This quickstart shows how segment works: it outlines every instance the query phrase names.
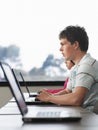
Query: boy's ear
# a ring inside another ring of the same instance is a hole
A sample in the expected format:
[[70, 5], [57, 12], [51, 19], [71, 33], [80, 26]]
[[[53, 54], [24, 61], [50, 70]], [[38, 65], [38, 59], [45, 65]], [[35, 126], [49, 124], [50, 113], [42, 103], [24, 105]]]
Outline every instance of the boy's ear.
[[76, 41], [75, 40], [74, 45], [75, 50], [77, 50], [79, 47], [79, 43], [80, 42]]

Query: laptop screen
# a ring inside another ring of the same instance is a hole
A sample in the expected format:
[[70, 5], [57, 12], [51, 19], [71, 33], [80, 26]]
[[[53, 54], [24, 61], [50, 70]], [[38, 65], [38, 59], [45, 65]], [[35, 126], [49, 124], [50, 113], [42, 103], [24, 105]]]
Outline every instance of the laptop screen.
[[10, 86], [10, 88], [14, 97], [15, 97], [17, 103], [22, 115], [25, 115], [23, 114], [27, 113], [28, 109], [26, 104], [23, 98], [19, 89], [17, 85], [17, 83], [13, 74], [11, 67], [7, 64], [2, 62], [1, 65], [2, 69], [7, 80]]

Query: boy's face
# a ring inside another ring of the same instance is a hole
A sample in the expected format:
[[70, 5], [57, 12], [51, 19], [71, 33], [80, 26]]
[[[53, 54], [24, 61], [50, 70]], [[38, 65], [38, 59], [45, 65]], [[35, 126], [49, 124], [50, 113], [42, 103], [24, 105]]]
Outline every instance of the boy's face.
[[66, 62], [68, 60], [73, 60], [73, 59], [75, 55], [75, 45], [73, 44], [72, 46], [71, 44], [66, 38], [62, 38], [61, 40], [60, 38], [60, 43], [61, 45], [60, 50], [62, 54], [65, 58]]

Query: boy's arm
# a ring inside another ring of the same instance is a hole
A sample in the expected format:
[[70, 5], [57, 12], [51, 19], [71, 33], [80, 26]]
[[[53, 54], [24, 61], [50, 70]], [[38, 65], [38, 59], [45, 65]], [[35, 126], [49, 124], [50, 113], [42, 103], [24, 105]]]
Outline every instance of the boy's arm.
[[49, 102], [51, 102], [55, 104], [62, 105], [67, 105], [80, 106], [82, 104], [86, 94], [87, 94], [88, 90], [87, 88], [80, 86], [82, 87], [77, 87], [73, 90], [75, 91], [67, 94], [59, 95], [54, 95], [56, 96], [48, 94], [46, 91], [44, 91], [37, 96], [38, 99], [42, 101]]

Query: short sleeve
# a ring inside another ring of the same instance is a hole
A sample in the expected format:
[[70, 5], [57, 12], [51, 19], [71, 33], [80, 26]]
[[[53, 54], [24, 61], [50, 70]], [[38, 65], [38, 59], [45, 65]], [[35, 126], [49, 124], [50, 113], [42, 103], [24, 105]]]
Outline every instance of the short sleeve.
[[76, 77], [76, 82], [75, 86], [82, 86], [88, 88], [89, 90], [94, 83], [95, 81], [95, 71], [94, 67], [88, 64], [82, 64], [84, 65], [80, 65], [77, 72]]

